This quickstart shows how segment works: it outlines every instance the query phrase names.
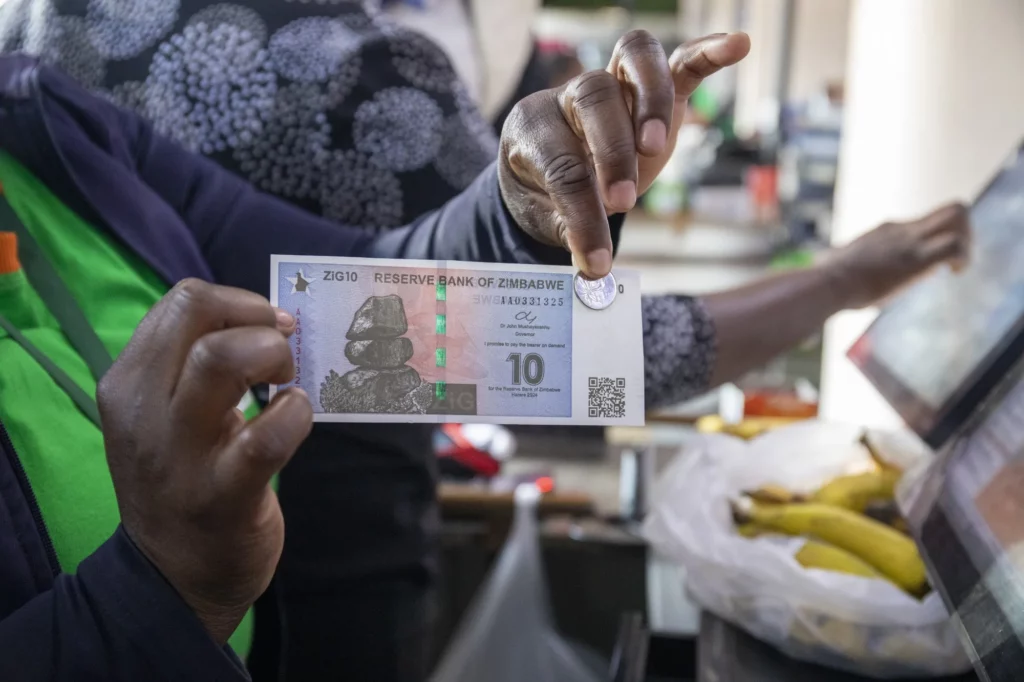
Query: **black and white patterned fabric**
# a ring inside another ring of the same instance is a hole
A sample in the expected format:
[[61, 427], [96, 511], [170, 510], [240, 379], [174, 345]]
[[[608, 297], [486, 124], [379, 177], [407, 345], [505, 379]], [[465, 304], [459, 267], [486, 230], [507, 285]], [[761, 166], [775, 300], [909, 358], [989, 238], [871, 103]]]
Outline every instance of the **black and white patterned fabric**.
[[150, 119], [158, 130], [191, 150], [202, 152], [262, 189], [341, 222], [380, 229], [401, 225], [447, 201], [468, 185], [497, 153], [497, 135], [476, 111], [440, 46], [390, 20], [377, 3], [348, 0], [262, 0], [258, 2], [212, 2], [201, 0], [9, 0], [0, 7], [0, 50], [25, 50], [59, 66], [88, 87]]
[[[228, 2], [201, 0], [8, 0], [0, 5], [0, 51], [24, 50], [57, 65], [88, 87], [150, 120], [158, 131], [252, 182], [256, 187], [341, 223], [379, 229], [394, 228], [438, 207], [464, 189], [496, 156], [498, 139], [438, 45], [390, 19], [377, 0], [267, 0]], [[648, 405], [665, 405], [706, 390], [714, 355], [714, 328], [700, 303], [682, 297], [655, 297], [644, 299]]]
[[701, 300], [684, 296], [644, 296], [642, 300], [645, 367], [645, 390], [646, 402], [649, 407], [670, 405], [691, 398], [708, 388], [715, 362], [715, 329], [712, 318]]

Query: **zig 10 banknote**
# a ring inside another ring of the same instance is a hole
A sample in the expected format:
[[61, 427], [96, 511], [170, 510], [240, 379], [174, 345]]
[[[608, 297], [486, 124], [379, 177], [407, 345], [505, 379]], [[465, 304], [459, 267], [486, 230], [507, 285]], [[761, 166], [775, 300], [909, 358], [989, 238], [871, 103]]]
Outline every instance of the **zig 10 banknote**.
[[275, 255], [271, 264], [271, 302], [295, 315], [298, 327], [291, 341], [297, 376], [286, 386], [299, 386], [309, 394], [317, 422], [478, 422], [522, 424], [640, 425], [644, 422], [643, 348], [639, 274], [619, 269], [597, 284], [575, 278], [575, 270], [568, 267]]

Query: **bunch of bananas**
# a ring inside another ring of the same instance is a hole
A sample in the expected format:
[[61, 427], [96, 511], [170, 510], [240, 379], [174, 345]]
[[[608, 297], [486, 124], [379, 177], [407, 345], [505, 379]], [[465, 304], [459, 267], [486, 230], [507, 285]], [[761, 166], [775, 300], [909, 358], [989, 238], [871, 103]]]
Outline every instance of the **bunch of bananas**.
[[708, 415], [696, 420], [696, 430], [701, 433], [723, 433], [747, 440], [751, 440], [770, 431], [794, 424], [804, 419], [802, 418], [778, 417], [757, 417], [747, 418], [735, 424], [728, 422], [719, 415]]
[[837, 477], [810, 495], [796, 494], [780, 486], [770, 485], [745, 493], [745, 503], [734, 505], [733, 511], [738, 533], [749, 538], [775, 533], [806, 538], [795, 559], [804, 567], [836, 571], [861, 576], [888, 580], [912, 595], [921, 597], [929, 590], [924, 565], [913, 540], [906, 531], [906, 524], [900, 516], [894, 500], [895, 488], [902, 473], [876, 457], [877, 467], [868, 473]]

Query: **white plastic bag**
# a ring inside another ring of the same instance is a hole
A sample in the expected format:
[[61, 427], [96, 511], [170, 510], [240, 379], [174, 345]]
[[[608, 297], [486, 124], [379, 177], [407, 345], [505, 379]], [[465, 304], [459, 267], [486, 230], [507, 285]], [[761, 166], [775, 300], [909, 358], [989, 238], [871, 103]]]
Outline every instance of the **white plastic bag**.
[[510, 535], [490, 575], [475, 597], [430, 682], [601, 682], [601, 678], [589, 668], [570, 645], [555, 632], [543, 569], [536, 511], [539, 494], [535, 486], [525, 485], [516, 489], [516, 516]]
[[[811, 492], [831, 478], [871, 467], [870, 456], [859, 442], [860, 428], [806, 421], [747, 442], [723, 435], [704, 435], [688, 444], [658, 482], [644, 532], [656, 551], [682, 563], [686, 569], [688, 590], [694, 602], [796, 658], [878, 678], [928, 677], [963, 673], [971, 666], [939, 595], [933, 592], [920, 602], [886, 581], [802, 568], [793, 557], [799, 543], [747, 539], [736, 534], [729, 503], [743, 491], [774, 483], [798, 492]], [[903, 449], [900, 464], [911, 464], [906, 458], [914, 449]]]

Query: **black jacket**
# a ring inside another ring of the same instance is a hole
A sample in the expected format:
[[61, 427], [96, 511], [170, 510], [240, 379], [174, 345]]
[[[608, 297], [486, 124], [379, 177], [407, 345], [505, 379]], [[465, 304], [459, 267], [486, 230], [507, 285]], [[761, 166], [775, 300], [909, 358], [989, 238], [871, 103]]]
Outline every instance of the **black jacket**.
[[[514, 226], [502, 202], [493, 169], [484, 173], [469, 189], [437, 211], [385, 235], [341, 226], [258, 192], [232, 174], [154, 134], [142, 119], [84, 91], [69, 78], [26, 57], [0, 57], [0, 148], [13, 155], [80, 216], [126, 245], [169, 284], [186, 277], [198, 277], [267, 294], [269, 254], [288, 252], [353, 256], [535, 262], [539, 259], [564, 260], [564, 253], [539, 246]], [[121, 530], [82, 563], [75, 575], [61, 574], [47, 531], [13, 446], [0, 423], [0, 680], [32, 682], [46, 680], [244, 680], [247, 675], [236, 658], [214, 644], [178, 595]], [[347, 442], [322, 431], [312, 441], [344, 458]], [[348, 546], [348, 560], [357, 565], [361, 557]], [[395, 523], [415, 521], [413, 509]], [[346, 555], [345, 545], [336, 548], [338, 556]]]

